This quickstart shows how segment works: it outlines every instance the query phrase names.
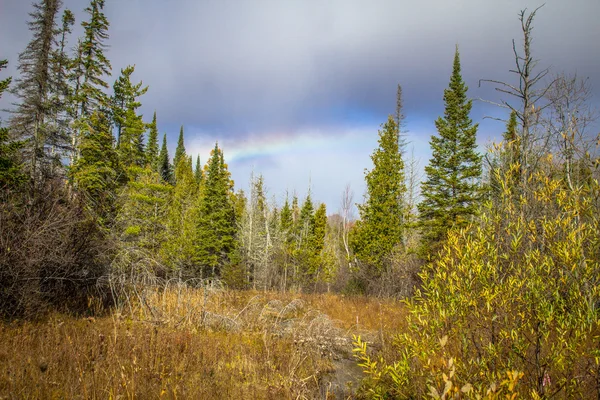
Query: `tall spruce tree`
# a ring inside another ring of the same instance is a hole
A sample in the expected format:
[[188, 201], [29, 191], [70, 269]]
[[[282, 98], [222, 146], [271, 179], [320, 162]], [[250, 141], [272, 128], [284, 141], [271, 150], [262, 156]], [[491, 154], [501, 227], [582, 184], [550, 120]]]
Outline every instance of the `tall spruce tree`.
[[155, 110], [152, 121], [148, 126], [148, 137], [146, 149], [146, 162], [152, 169], [156, 171], [156, 167], [159, 155], [158, 135], [156, 111]]
[[221, 269], [230, 262], [235, 246], [236, 225], [233, 201], [233, 184], [230, 178], [230, 174], [225, 163], [221, 149], [215, 143], [215, 148], [211, 151], [211, 155], [206, 167], [206, 175], [199, 206], [198, 235], [198, 252], [199, 262], [202, 269], [202, 277], [209, 277], [220, 276]]
[[110, 218], [114, 209], [118, 176], [118, 156], [115, 150], [109, 117], [105, 112], [95, 111], [90, 117], [85, 119], [85, 124], [81, 127], [83, 135], [80, 145], [80, 156], [71, 168], [72, 179], [79, 191], [85, 194], [89, 202], [90, 207], [100, 218], [101, 223], [105, 224], [110, 223]]
[[97, 110], [104, 112], [110, 108], [110, 100], [104, 91], [109, 86], [104, 78], [111, 75], [111, 65], [104, 52], [107, 48], [105, 41], [109, 38], [108, 31], [109, 23], [102, 11], [104, 6], [104, 0], [91, 0], [89, 6], [85, 8], [85, 12], [89, 14], [89, 20], [81, 23], [85, 33], [79, 40], [76, 49], [76, 56], [73, 61], [69, 78], [72, 83], [71, 116], [75, 121], [71, 139], [74, 152], [72, 156], [72, 165], [80, 155], [80, 142], [87, 123], [86, 119]]
[[390, 257], [394, 249], [402, 243], [403, 233], [403, 213], [402, 200], [405, 192], [404, 165], [400, 152], [399, 133], [394, 117], [390, 116], [379, 132], [379, 146], [371, 156], [374, 166], [365, 176], [367, 191], [365, 202], [358, 206], [360, 214], [360, 219], [355, 226], [351, 239], [351, 244], [356, 255], [366, 269], [374, 273], [380, 273], [388, 266]]
[[[171, 197], [172, 187], [164, 183], [159, 175], [148, 167], [143, 168], [133, 167], [139, 170], [135, 175], [135, 179], [130, 180], [121, 191], [118, 199], [119, 211], [116, 221], [117, 234], [120, 239], [118, 244], [131, 249], [142, 250], [142, 256], [150, 255], [158, 259], [162, 245], [170, 239], [167, 229], [169, 211], [172, 204]], [[125, 266], [129, 269], [129, 263]]]
[[[185, 157], [186, 153], [184, 143], [184, 133], [183, 126], [181, 126], [176, 149], [174, 157], [173, 164], [176, 167], [181, 159]], [[177, 178], [176, 173], [175, 175], [175, 181]]]
[[167, 225], [170, 239], [163, 244], [163, 251], [168, 264], [173, 271], [186, 278], [198, 277], [197, 262], [197, 232], [198, 206], [196, 185], [191, 164], [191, 158], [186, 156], [181, 158], [176, 166], [175, 173], [179, 177], [174, 187]]
[[34, 11], [29, 14], [31, 18], [28, 24], [33, 36], [26, 48], [19, 56], [18, 70], [22, 73], [14, 86], [12, 92], [20, 101], [11, 119], [11, 130], [14, 135], [26, 143], [24, 150], [27, 168], [36, 181], [42, 181], [42, 174], [48, 171], [49, 146], [53, 143], [61, 144], [57, 138], [54, 120], [56, 113], [56, 104], [52, 102], [58, 89], [55, 75], [53, 69], [53, 54], [57, 41], [57, 37], [60, 31], [57, 27], [56, 16], [62, 4], [61, 0], [41, 0], [33, 5]]
[[[131, 128], [133, 120], [137, 119], [141, 120], [141, 116], [136, 116], [136, 110], [142, 105], [138, 98], [147, 92], [148, 86], [144, 87], [142, 82], [135, 84], [132, 83], [131, 76], [135, 70], [135, 65], [130, 65], [121, 70], [121, 75], [118, 77], [113, 86], [113, 95], [111, 98], [111, 109], [114, 123], [117, 130], [117, 139], [118, 147], [121, 148], [123, 130], [126, 126]], [[126, 148], [132, 146], [133, 142], [140, 141], [140, 134], [136, 128], [135, 132], [126, 132], [124, 147]]]
[[431, 137], [432, 158], [425, 168], [426, 178], [422, 185], [422, 201], [418, 206], [420, 222], [422, 228], [424, 251], [435, 250], [436, 244], [443, 240], [448, 230], [454, 226], [465, 226], [476, 212], [480, 198], [481, 156], [477, 153], [476, 134], [478, 125], [473, 123], [469, 116], [473, 102], [467, 98], [467, 88], [462, 78], [459, 52], [457, 47], [454, 58], [453, 69], [448, 88], [444, 92], [445, 111], [443, 116], [434, 121], [439, 135]]
[[109, 99], [103, 90], [108, 88], [108, 83], [104, 80], [104, 76], [110, 76], [112, 67], [104, 52], [107, 48], [105, 42], [109, 37], [108, 33], [109, 23], [102, 11], [104, 7], [104, 0], [91, 0], [89, 6], [84, 9], [89, 15], [89, 20], [81, 23], [84, 30], [84, 36], [80, 39], [77, 50], [77, 57], [74, 61], [76, 70], [80, 66], [81, 76], [74, 76], [77, 81], [77, 90], [74, 94], [78, 109], [78, 116], [84, 117], [97, 108], [109, 108]]
[[201, 185], [204, 177], [199, 155], [198, 155], [196, 160], [196, 164], [194, 172], [194, 175], [197, 187], [200, 188]]
[[156, 167], [159, 174], [166, 183], [173, 183], [173, 174], [172, 167], [170, 163], [169, 155], [167, 145], [167, 141], [166, 134], [164, 134], [162, 144], [161, 150], [157, 160], [157, 164]]

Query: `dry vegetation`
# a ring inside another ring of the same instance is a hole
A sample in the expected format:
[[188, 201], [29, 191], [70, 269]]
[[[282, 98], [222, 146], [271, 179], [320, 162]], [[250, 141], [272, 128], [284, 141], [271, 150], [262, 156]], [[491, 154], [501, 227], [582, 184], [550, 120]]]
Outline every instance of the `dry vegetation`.
[[56, 314], [43, 321], [4, 323], [0, 328], [0, 398], [249, 398], [310, 398], [347, 398], [356, 392], [361, 372], [352, 357], [351, 335], [360, 334], [377, 346], [387, 340], [385, 332], [398, 331], [404, 319], [403, 307], [399, 302], [327, 294], [315, 295], [223, 290], [212, 287], [193, 289], [182, 286], [172, 286], [165, 290], [146, 289], [136, 301], [131, 301], [104, 317], [78, 318]]

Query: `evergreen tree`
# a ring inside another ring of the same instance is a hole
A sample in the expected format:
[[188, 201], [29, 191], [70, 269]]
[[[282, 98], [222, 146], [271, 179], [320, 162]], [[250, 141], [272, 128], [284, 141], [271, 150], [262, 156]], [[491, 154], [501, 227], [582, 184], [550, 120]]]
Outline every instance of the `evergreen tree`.
[[314, 228], [314, 208], [310, 192], [309, 192], [305, 200], [302, 205], [300, 212], [299, 220], [300, 230], [300, 235], [299, 242], [301, 247], [310, 247], [310, 237]]
[[402, 200], [406, 190], [404, 176], [404, 164], [400, 153], [399, 132], [393, 117], [390, 116], [379, 132], [379, 146], [371, 156], [374, 166], [372, 170], [366, 173], [365, 177], [367, 188], [367, 193], [365, 201], [362, 205], [358, 205], [361, 219], [356, 223], [351, 239], [351, 244], [358, 259], [369, 269], [375, 269], [371, 272], [379, 273], [389, 265], [389, 259], [394, 249], [402, 243], [403, 233], [403, 213]]
[[156, 170], [159, 155], [158, 134], [157, 123], [156, 110], [154, 113], [152, 122], [148, 126], [149, 130], [147, 143], [146, 150], [146, 163], [154, 170]]
[[186, 157], [182, 157], [176, 167], [176, 174], [179, 178], [174, 186], [167, 224], [169, 240], [164, 243], [163, 248], [165, 258], [172, 269], [187, 278], [197, 276], [196, 263], [197, 265], [197, 232], [198, 204], [196, 196], [196, 185], [191, 165], [191, 158]]
[[71, 169], [72, 178], [78, 190], [86, 195], [90, 203], [90, 208], [94, 210], [104, 223], [111, 222], [106, 219], [113, 211], [115, 195], [117, 185], [118, 157], [114, 147], [114, 142], [110, 127], [110, 120], [106, 113], [99, 111], [95, 111], [81, 128], [82, 138], [80, 145], [80, 156]]
[[[175, 153], [173, 163], [174, 166], [177, 166], [180, 160], [181, 159], [185, 157], [186, 153], [184, 143], [184, 137], [183, 126], [181, 126], [179, 135], [178, 140], [178, 142]], [[175, 174], [175, 179], [176, 181], [177, 177]]]
[[30, 13], [31, 20], [28, 24], [33, 37], [19, 57], [18, 69], [21, 73], [21, 77], [17, 80], [12, 92], [21, 101], [11, 119], [11, 130], [16, 137], [26, 141], [24, 150], [27, 166], [32, 176], [38, 182], [42, 180], [42, 173], [47, 172], [48, 168], [47, 162], [49, 157], [49, 144], [54, 143], [60, 144], [56, 137], [55, 127], [53, 119], [56, 113], [55, 106], [52, 101], [58, 89], [53, 67], [52, 56], [59, 32], [56, 25], [56, 16], [62, 4], [61, 0], [41, 0], [33, 5], [34, 11]]
[[74, 151], [71, 157], [71, 164], [75, 163], [81, 154], [80, 143], [83, 139], [82, 135], [89, 124], [87, 120], [91, 114], [98, 110], [104, 113], [110, 108], [110, 100], [103, 90], [108, 88], [108, 84], [103, 80], [104, 76], [111, 76], [111, 64], [104, 54], [107, 46], [104, 42], [108, 39], [108, 31], [109, 24], [102, 11], [104, 4], [104, 0], [91, 0], [90, 4], [85, 10], [89, 15], [89, 21], [83, 21], [84, 37], [79, 39], [76, 49], [76, 56], [73, 61], [70, 70], [69, 79], [72, 83], [71, 96], [70, 116], [74, 121], [71, 141]]
[[447, 232], [452, 226], [465, 226], [475, 213], [480, 196], [479, 182], [481, 175], [481, 157], [476, 151], [476, 140], [477, 124], [473, 124], [469, 116], [473, 102], [467, 98], [467, 87], [462, 79], [459, 53], [457, 48], [455, 54], [452, 73], [448, 89], [444, 91], [445, 112], [443, 117], [439, 117], [435, 123], [439, 136], [432, 136], [430, 143], [432, 150], [432, 159], [425, 169], [426, 179], [422, 184], [422, 202], [418, 205], [425, 249], [435, 250], [435, 245], [444, 239]]
[[[9, 130], [0, 126], [0, 190], [5, 188], [14, 186], [25, 179], [21, 171], [21, 166], [18, 160], [18, 152], [22, 146], [22, 143], [9, 141]], [[0, 81], [0, 98], [2, 97], [2, 93], [8, 88], [11, 82], [11, 77], [10, 77]], [[0, 60], [0, 70], [6, 67], [8, 60]]]
[[228, 264], [235, 248], [235, 242], [236, 226], [234, 205], [232, 200], [233, 194], [233, 185], [226, 165], [224, 161], [222, 152], [217, 143], [211, 152], [211, 156], [207, 164], [205, 181], [199, 206], [198, 235], [198, 250], [199, 262], [203, 269], [202, 276], [220, 276], [221, 268]]
[[201, 185], [203, 180], [203, 172], [200, 160], [200, 156], [198, 155], [196, 160], [196, 164], [194, 174], [195, 180], [198, 187], [198, 189]]
[[109, 87], [102, 77], [111, 75], [111, 65], [104, 52], [108, 46], [104, 43], [109, 37], [107, 32], [110, 24], [102, 11], [104, 7], [104, 0], [91, 0], [89, 6], [84, 9], [89, 15], [89, 20], [81, 23], [84, 30], [84, 37], [78, 42], [77, 57], [74, 61], [74, 70], [81, 72], [74, 75], [75, 87], [74, 99], [78, 108], [76, 117], [85, 117], [97, 108], [109, 108], [109, 99], [103, 90]]
[[170, 163], [168, 151], [167, 147], [167, 143], [166, 134], [164, 134], [163, 139], [161, 150], [157, 162], [157, 168], [158, 172], [162, 178], [166, 183], [172, 183], [173, 179], [172, 167]]
[[148, 86], [144, 87], [142, 82], [133, 85], [131, 81], [131, 76], [135, 70], [135, 66], [129, 66], [121, 70], [121, 74], [114, 84], [114, 94], [111, 100], [111, 104], [113, 120], [117, 129], [118, 150], [122, 165], [127, 167], [134, 165], [142, 167], [146, 162], [146, 156], [144, 149], [143, 137], [146, 129], [146, 125], [143, 121], [142, 115], [137, 114], [137, 109], [142, 105], [138, 98], [147, 92]]
[[[143, 87], [142, 81], [134, 85], [131, 81], [131, 76], [135, 70], [135, 66], [129, 65], [125, 69], [121, 69], [121, 75], [118, 77], [113, 86], [113, 95], [111, 99], [111, 107], [114, 123], [117, 130], [117, 139], [118, 147], [121, 148], [122, 140], [122, 130], [127, 125], [131, 128], [132, 119], [137, 119], [141, 120], [141, 116], [136, 116], [136, 111], [141, 105], [138, 98], [147, 92], [148, 86]], [[130, 146], [132, 141], [140, 141], [139, 134], [136, 128], [136, 133], [128, 132], [124, 139], [126, 148]]]
[[522, 167], [520, 136], [518, 132], [517, 112], [512, 111], [508, 120], [506, 130], [503, 136], [504, 151], [502, 153], [502, 165], [505, 170], [511, 169], [513, 170], [509, 177], [508, 184], [514, 187], [518, 186], [519, 182], [521, 181]]
[[282, 231], [287, 232], [291, 229], [293, 223], [292, 214], [292, 209], [289, 202], [287, 195], [286, 198], [280, 214], [280, 223]]
[[[69, 72], [72, 63], [71, 59], [67, 53], [68, 41], [68, 37], [71, 33], [75, 20], [73, 13], [68, 9], [65, 9], [62, 16], [62, 25], [59, 32], [60, 38], [57, 49], [53, 53], [52, 59], [53, 65], [53, 72], [55, 76], [56, 88], [52, 101], [54, 110], [54, 139], [50, 142], [51, 148], [52, 166], [62, 166], [64, 156], [73, 151], [71, 140], [73, 134], [70, 126], [72, 121], [70, 112], [71, 106], [71, 93], [68, 80]], [[49, 174], [54, 175], [56, 169], [52, 169]]]
[[133, 245], [138, 250], [148, 252], [153, 257], [158, 258], [159, 252], [164, 243], [171, 238], [167, 235], [167, 226], [169, 210], [172, 203], [171, 198], [172, 188], [164, 183], [159, 175], [148, 167], [144, 168], [132, 167], [140, 170], [135, 174], [136, 178], [128, 182], [119, 196], [119, 214], [117, 220], [118, 235], [121, 244], [129, 246]]

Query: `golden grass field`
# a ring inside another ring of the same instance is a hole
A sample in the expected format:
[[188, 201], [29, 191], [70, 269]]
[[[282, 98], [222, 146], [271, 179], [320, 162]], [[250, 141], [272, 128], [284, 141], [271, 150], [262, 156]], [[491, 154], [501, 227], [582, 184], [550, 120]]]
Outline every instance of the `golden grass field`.
[[0, 399], [155, 399], [284, 399], [347, 398], [354, 397], [362, 374], [352, 355], [352, 334], [359, 334], [377, 348], [385, 350], [389, 332], [399, 332], [404, 320], [404, 306], [396, 301], [328, 294], [302, 294], [266, 292], [192, 289], [173, 286], [166, 290], [149, 289], [102, 317], [76, 317], [53, 314], [40, 321], [16, 321], [0, 324]]

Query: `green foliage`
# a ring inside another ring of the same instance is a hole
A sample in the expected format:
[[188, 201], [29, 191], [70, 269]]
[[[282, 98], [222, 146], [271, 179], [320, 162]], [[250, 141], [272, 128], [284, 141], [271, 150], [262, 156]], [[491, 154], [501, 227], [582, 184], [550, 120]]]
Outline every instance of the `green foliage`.
[[203, 171], [200, 160], [200, 156], [198, 154], [196, 161], [196, 163], [194, 171], [194, 177], [198, 188], [202, 185], [204, 177]]
[[394, 118], [390, 116], [379, 132], [379, 146], [371, 156], [374, 166], [372, 170], [366, 173], [367, 194], [364, 204], [358, 206], [361, 218], [356, 224], [351, 236], [351, 245], [355, 254], [364, 266], [373, 273], [380, 274], [389, 264], [389, 259], [394, 249], [401, 245], [404, 226], [402, 217], [403, 213], [402, 199], [406, 188], [404, 182], [404, 163], [400, 154], [399, 141], [399, 133]]
[[74, 61], [74, 71], [73, 78], [76, 82], [73, 101], [78, 105], [78, 116], [87, 116], [97, 108], [109, 108], [109, 99], [103, 90], [109, 87], [102, 77], [111, 75], [111, 65], [104, 52], [108, 46], [104, 43], [109, 37], [107, 32], [110, 24], [102, 11], [104, 7], [104, 0], [91, 0], [89, 6], [85, 8], [85, 12], [89, 14], [89, 20], [81, 23], [84, 30], [84, 37], [78, 42], [77, 55]]
[[166, 134], [164, 134], [163, 139], [161, 150], [157, 162], [157, 169], [159, 174], [162, 178], [164, 182], [169, 183], [173, 183], [173, 176], [172, 165], [170, 164], [169, 155], [168, 151], [167, 144]]
[[197, 263], [197, 229], [198, 211], [197, 188], [191, 165], [191, 159], [185, 156], [180, 159], [176, 169], [177, 180], [174, 188], [169, 211], [167, 226], [167, 232], [169, 240], [164, 242], [163, 249], [165, 259], [172, 270], [181, 272], [181, 276], [188, 277], [197, 277], [199, 273], [196, 269]]
[[137, 171], [134, 172], [135, 179], [128, 182], [121, 192], [119, 198], [119, 213], [117, 219], [117, 234], [122, 245], [144, 251], [156, 259], [164, 242], [169, 238], [166, 225], [170, 202], [172, 189], [169, 185], [165, 185], [158, 174], [149, 168], [131, 167]]
[[[449, 361], [453, 360], [452, 369], [457, 376], [451, 388], [459, 387], [456, 382], [471, 384], [475, 393], [484, 393], [491, 388], [502, 388], [503, 379], [511, 377], [503, 390], [511, 389], [523, 373], [515, 392], [524, 397], [543, 398], [556, 395], [567, 398], [589, 397], [600, 375], [597, 346], [600, 330], [598, 305], [600, 301], [600, 243], [598, 239], [599, 223], [597, 207], [592, 200], [600, 191], [598, 184], [573, 191], [567, 189], [563, 181], [549, 178], [547, 171], [539, 171], [530, 179], [529, 184], [533, 189], [532, 199], [515, 201], [509, 174], [498, 174], [497, 179], [502, 189], [500, 201], [486, 205], [480, 223], [464, 229], [452, 229], [437, 259], [421, 272], [422, 288], [409, 303], [410, 313], [407, 331], [396, 336], [397, 359], [376, 366], [375, 371], [387, 376], [391, 367], [401, 378], [399, 382], [372, 383], [374, 389], [400, 397], [423, 397], [434, 388], [438, 395], [444, 391], [443, 375], [448, 376]], [[531, 220], [521, 212], [521, 201], [530, 201], [528, 207], [539, 211], [537, 218]]]
[[71, 167], [71, 177], [76, 187], [80, 192], [85, 194], [90, 202], [90, 207], [94, 209], [101, 218], [105, 218], [113, 209], [115, 193], [117, 187], [118, 159], [114, 146], [113, 136], [110, 129], [110, 122], [108, 117], [104, 112], [96, 111], [88, 118], [79, 120], [77, 128], [83, 134], [79, 148], [80, 156]]
[[131, 76], [135, 70], [135, 66], [130, 65], [121, 70], [121, 74], [114, 83], [113, 88], [114, 93], [111, 99], [111, 107], [113, 120], [117, 129], [117, 142], [122, 164], [127, 166], [134, 165], [143, 167], [146, 161], [146, 155], [144, 154], [143, 137], [146, 128], [141, 115], [138, 115], [136, 111], [141, 105], [138, 98], [147, 92], [148, 86], [144, 87], [142, 82], [133, 85], [131, 81]]
[[56, 27], [56, 16], [62, 3], [58, 0], [43, 0], [33, 4], [33, 10], [30, 14], [31, 20], [27, 23], [33, 37], [19, 57], [18, 67], [20, 74], [13, 87], [12, 92], [20, 101], [11, 118], [11, 136], [23, 141], [22, 154], [28, 170], [37, 183], [41, 182], [49, 173], [54, 157], [50, 156], [51, 145], [65, 145], [55, 123], [55, 116], [58, 110], [55, 99], [59, 89], [56, 76], [53, 72], [54, 65], [53, 60], [54, 47], [59, 31]]
[[235, 249], [235, 238], [236, 230], [235, 211], [233, 201], [233, 183], [230, 178], [230, 174], [225, 163], [221, 149], [215, 143], [215, 148], [211, 151], [211, 155], [206, 167], [206, 176], [204, 185], [201, 191], [199, 206], [198, 233], [197, 251], [199, 264], [203, 268], [199, 277], [211, 277], [220, 276], [221, 268], [229, 263]]
[[[182, 158], [186, 158], [186, 153], [184, 143], [184, 135], [183, 126], [181, 126], [180, 131], [179, 137], [178, 138], [178, 142], [175, 153], [173, 164], [176, 168]], [[176, 172], [175, 174], [175, 181], [178, 178]]]
[[159, 155], [158, 134], [156, 115], [156, 110], [154, 113], [152, 122], [148, 126], [149, 131], [146, 149], [146, 164], [153, 170], [157, 171], [156, 167], [158, 162]]
[[473, 102], [467, 98], [467, 87], [462, 79], [459, 53], [457, 48], [455, 54], [453, 68], [449, 86], [444, 92], [445, 111], [443, 117], [439, 117], [435, 122], [439, 136], [431, 136], [432, 159], [425, 168], [426, 178], [421, 187], [422, 202], [418, 206], [425, 250], [434, 252], [439, 243], [444, 240], [447, 232], [452, 226], [465, 227], [476, 212], [480, 198], [479, 180], [481, 175], [481, 157], [476, 151], [476, 135], [478, 124], [473, 124], [469, 116]]

